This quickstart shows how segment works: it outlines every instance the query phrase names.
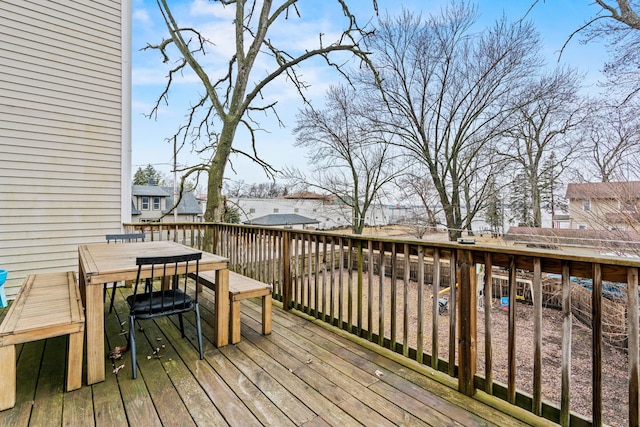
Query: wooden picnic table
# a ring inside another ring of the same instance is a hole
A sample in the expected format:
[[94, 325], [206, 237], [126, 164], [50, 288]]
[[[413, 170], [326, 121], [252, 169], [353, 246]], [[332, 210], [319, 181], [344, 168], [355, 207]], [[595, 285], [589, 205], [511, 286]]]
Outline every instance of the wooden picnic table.
[[[218, 288], [215, 293], [215, 332], [214, 342], [217, 347], [227, 345], [229, 340], [229, 300], [228, 295], [229, 279], [228, 260], [229, 259], [170, 241], [152, 241], [115, 244], [111, 243], [89, 244], [79, 246], [79, 279], [80, 289], [85, 309], [86, 329], [86, 338], [87, 384], [93, 384], [105, 380], [104, 315], [103, 284], [119, 281], [135, 281], [137, 274], [136, 258], [143, 256], [163, 256], [202, 252], [202, 257], [199, 267], [200, 271], [216, 270], [216, 281]], [[195, 266], [190, 264], [188, 273], [195, 272]], [[141, 276], [145, 275], [143, 269]]]

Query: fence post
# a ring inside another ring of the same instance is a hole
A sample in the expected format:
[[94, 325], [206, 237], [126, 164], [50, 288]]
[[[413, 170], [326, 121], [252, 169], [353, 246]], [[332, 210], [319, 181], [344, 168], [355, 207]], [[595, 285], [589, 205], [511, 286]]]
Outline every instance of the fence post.
[[293, 289], [292, 288], [291, 253], [291, 236], [289, 231], [284, 231], [282, 237], [282, 248], [283, 270], [283, 308], [288, 311], [292, 306]]
[[475, 390], [474, 379], [476, 371], [476, 363], [477, 351], [476, 335], [477, 325], [476, 327], [477, 300], [476, 292], [477, 282], [475, 265], [473, 258], [472, 252], [468, 250], [458, 250], [457, 257], [458, 261], [459, 295], [458, 309], [459, 319], [458, 327], [459, 337], [459, 361], [458, 359], [459, 368], [458, 372], [459, 378], [459, 383], [458, 387], [460, 392], [468, 396], [472, 396]]

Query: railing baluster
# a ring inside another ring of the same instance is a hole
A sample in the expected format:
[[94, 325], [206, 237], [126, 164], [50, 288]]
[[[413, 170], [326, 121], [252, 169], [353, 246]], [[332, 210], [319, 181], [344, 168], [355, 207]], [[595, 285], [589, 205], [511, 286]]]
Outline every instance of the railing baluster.
[[592, 409], [593, 425], [599, 426], [603, 425], [602, 412], [602, 319], [601, 315], [602, 311], [602, 285], [601, 264], [593, 264], [592, 295], [592, 340], [593, 344], [592, 357]]
[[459, 311], [460, 333], [458, 354], [459, 366], [459, 391], [468, 396], [472, 396], [475, 392], [474, 379], [476, 371], [476, 330], [477, 326], [476, 319], [477, 308], [476, 295], [476, 270], [472, 252], [468, 250], [458, 250], [459, 274]]
[[357, 305], [357, 335], [361, 336], [362, 332], [363, 320], [363, 291], [364, 257], [362, 240], [358, 240], [357, 247], [357, 297], [356, 301]]
[[313, 241], [311, 236], [308, 236], [308, 242], [307, 240], [308, 250], [308, 254], [307, 261], [308, 269], [306, 284], [307, 288], [306, 297], [306, 313], [311, 315], [312, 288], [312, 280], [314, 276], [315, 278], [313, 263], [313, 257], [315, 256], [315, 252], [313, 250]]
[[416, 359], [419, 363], [423, 363], [424, 346], [424, 334], [423, 330], [424, 320], [424, 315], [423, 311], [424, 305], [424, 247], [421, 245], [417, 247], [417, 274], [418, 278], [417, 289], [417, 332], [416, 337], [417, 341], [416, 352], [417, 350]]
[[484, 295], [485, 343], [485, 390], [489, 395], [493, 394], [493, 363], [492, 340], [492, 313], [493, 291], [493, 277], [492, 273], [493, 269], [492, 258], [492, 254], [487, 252], [484, 256], [485, 260], [485, 281], [483, 289]]
[[321, 266], [322, 266], [322, 274], [321, 295], [321, 299], [322, 305], [321, 312], [322, 314], [320, 318], [326, 322], [327, 318], [327, 303], [326, 299], [327, 289], [327, 245], [327, 236], [323, 235], [322, 239], [322, 243], [323, 255]]
[[354, 252], [353, 239], [347, 239], [348, 247], [348, 278], [347, 285], [348, 289], [347, 302], [347, 315], [348, 323], [347, 327], [349, 332], [353, 334], [353, 326], [354, 328], [353, 319], [353, 307], [354, 303], [353, 296], [353, 263], [354, 261], [353, 256]]
[[404, 289], [403, 296], [403, 355], [408, 358], [409, 350], [408, 338], [409, 336], [409, 293], [410, 271], [411, 266], [410, 261], [410, 246], [406, 242], [404, 245], [404, 274], [403, 285]]
[[336, 324], [335, 323], [335, 300], [334, 302], [335, 294], [335, 255], [336, 251], [335, 240], [332, 236], [330, 239], [331, 244], [330, 247], [329, 276], [330, 282], [329, 303], [330, 307], [329, 312], [329, 320], [332, 325]]
[[397, 329], [397, 268], [397, 244], [392, 242], [391, 263], [391, 284], [390, 295], [391, 299], [390, 306], [391, 310], [390, 317], [390, 341], [391, 345], [390, 348], [394, 351], [396, 351]]
[[517, 272], [515, 264], [515, 257], [511, 255], [510, 259], [508, 285], [508, 365], [508, 384], [507, 401], [512, 404], [515, 404], [516, 392], [516, 386], [515, 382], [516, 372], [516, 308]]
[[562, 346], [561, 398], [561, 405], [560, 424], [566, 426], [570, 426], [570, 398], [571, 366], [571, 347], [572, 327], [571, 294], [570, 267], [568, 262], [563, 261], [562, 266], [562, 303], [563, 323]]
[[628, 360], [629, 396], [629, 417], [628, 424], [631, 426], [638, 426], [639, 422], [639, 358], [640, 354], [639, 335], [639, 324], [638, 311], [639, 307], [638, 296], [638, 268], [627, 268], [628, 301], [627, 305], [628, 327]]
[[455, 377], [456, 344], [457, 324], [457, 312], [458, 308], [457, 297], [457, 277], [456, 258], [455, 251], [451, 250], [450, 253], [449, 267], [450, 287], [449, 294], [450, 292], [449, 307], [449, 317], [450, 321], [449, 328], [449, 344], [448, 367], [448, 373], [451, 377]]
[[374, 262], [373, 241], [368, 239], [368, 258], [367, 270], [368, 274], [367, 287], [368, 296], [367, 315], [367, 339], [371, 341], [372, 340], [373, 326], [373, 293], [374, 271]]
[[338, 269], [339, 267], [338, 286], [338, 326], [343, 329], [344, 315], [344, 258], [345, 254], [344, 249], [344, 241], [342, 237], [338, 237], [339, 262]]
[[542, 385], [541, 381], [542, 375], [542, 289], [541, 262], [541, 258], [534, 258], [533, 263], [534, 268], [533, 275], [533, 290], [534, 320], [534, 349], [533, 372], [533, 406], [532, 410], [535, 415], [542, 415]]
[[378, 345], [382, 346], [384, 345], [385, 325], [385, 276], [386, 272], [385, 271], [386, 265], [385, 258], [384, 243], [380, 242], [380, 246], [379, 255], [380, 259], [379, 268], [379, 282], [378, 327], [379, 336], [378, 339]]
[[[433, 264], [432, 285], [433, 291], [432, 296], [433, 300], [432, 311], [432, 348], [431, 367], [438, 370], [439, 360], [439, 332], [440, 315], [439, 300], [440, 294], [441, 272], [440, 250], [435, 247], [433, 254]], [[453, 309], [451, 306], [449, 309]]]

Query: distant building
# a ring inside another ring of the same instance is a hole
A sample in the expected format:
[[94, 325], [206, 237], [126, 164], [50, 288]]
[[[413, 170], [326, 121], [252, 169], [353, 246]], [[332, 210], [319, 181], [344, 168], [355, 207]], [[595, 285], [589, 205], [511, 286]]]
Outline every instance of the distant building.
[[[352, 209], [338, 200], [335, 196], [308, 192], [303, 192], [276, 198], [229, 198], [227, 202], [230, 207], [238, 207], [241, 222], [248, 222], [272, 214], [297, 214], [314, 220], [318, 229], [331, 229], [349, 227], [352, 221]], [[364, 222], [370, 226], [388, 225], [390, 216], [390, 207], [379, 204], [371, 207]]]
[[[132, 185], [132, 222], [147, 222], [158, 221], [160, 217], [173, 207], [174, 203], [173, 188], [153, 185]], [[202, 221], [202, 209], [193, 192], [185, 192], [177, 208], [178, 218], [178, 222], [198, 222]], [[172, 213], [162, 218], [161, 222], [174, 222], [174, 215]]]
[[298, 214], [269, 214], [264, 216], [252, 219], [253, 220], [244, 221], [244, 224], [266, 226], [290, 228], [306, 229], [308, 227], [312, 225], [318, 226], [318, 221]]
[[569, 229], [612, 230], [624, 231], [633, 229], [637, 230], [640, 225], [639, 205], [640, 197], [640, 182], [636, 181], [629, 182], [579, 183], [568, 184], [565, 198], [569, 200]]

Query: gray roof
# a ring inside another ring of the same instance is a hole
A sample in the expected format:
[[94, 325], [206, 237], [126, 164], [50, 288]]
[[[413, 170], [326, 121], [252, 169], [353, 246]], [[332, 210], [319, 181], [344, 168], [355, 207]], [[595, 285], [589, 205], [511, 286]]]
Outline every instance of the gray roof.
[[135, 204], [132, 199], [131, 204], [131, 211], [132, 215], [141, 215], [142, 212], [136, 208]]
[[318, 220], [313, 219], [296, 214], [269, 214], [248, 221], [244, 221], [243, 224], [259, 225], [270, 226], [291, 225], [314, 224], [319, 224]]
[[[152, 186], [146, 185], [132, 185], [132, 195], [135, 196], [167, 197], [172, 195], [173, 191], [170, 187], [161, 187], [153, 185]], [[169, 188], [169, 192], [166, 191], [167, 188]]]
[[[132, 185], [132, 196], [137, 197], [162, 197], [166, 199], [166, 207], [170, 208], [174, 205], [173, 191], [173, 187], [164, 187], [152, 185]], [[185, 192], [178, 206], [177, 210], [179, 215], [198, 215], [202, 214], [201, 208], [193, 192]], [[135, 206], [135, 204], [132, 199], [132, 215], [140, 215], [141, 213]], [[164, 210], [163, 213], [168, 211]]]
[[[182, 197], [179, 204], [177, 209], [179, 214], [192, 215], [197, 215], [202, 213], [202, 210], [193, 192], [185, 192]], [[167, 208], [171, 208], [174, 204], [173, 191], [173, 187], [160, 187], [168, 193], [168, 197], [166, 199], [166, 204]]]

